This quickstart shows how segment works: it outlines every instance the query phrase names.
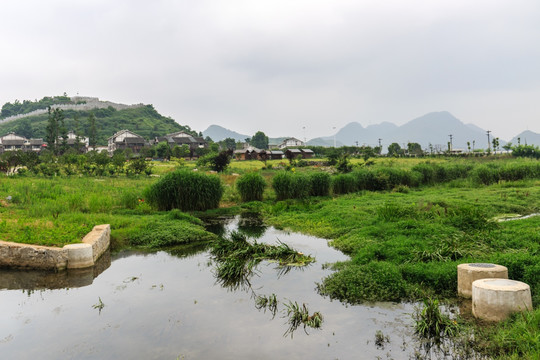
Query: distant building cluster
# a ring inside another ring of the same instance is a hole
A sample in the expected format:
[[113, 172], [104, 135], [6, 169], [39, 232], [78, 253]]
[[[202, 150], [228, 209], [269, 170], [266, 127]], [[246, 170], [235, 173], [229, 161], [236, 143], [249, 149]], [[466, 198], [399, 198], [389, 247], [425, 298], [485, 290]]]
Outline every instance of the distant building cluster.
[[259, 149], [251, 146], [247, 146], [249, 147], [243, 149], [234, 151], [235, 158], [238, 160], [259, 160], [263, 161], [270, 160], [277, 160], [285, 158], [296, 158], [300, 156], [303, 159], [308, 159], [314, 157], [314, 152], [309, 149], [288, 149], [284, 151], [280, 150], [269, 150]]
[[[13, 132], [11, 132], [3, 136], [0, 136], [0, 153], [3, 153], [7, 151], [18, 151], [18, 150], [26, 152], [30, 151], [38, 153], [47, 148], [47, 143], [41, 138], [33, 139], [35, 138], [28, 139], [25, 137], [18, 135]], [[88, 149], [89, 139], [86, 137], [79, 137], [71, 130], [67, 135], [66, 144], [70, 147], [74, 147], [78, 144], [84, 150]]]
[[[122, 130], [109, 137], [107, 146], [96, 146], [95, 150], [100, 151], [107, 151], [109, 155], [113, 155], [115, 151], [128, 149], [134, 154], [140, 154], [143, 149], [151, 147], [159, 143], [167, 143], [171, 149], [176, 146], [188, 148], [190, 157], [197, 157], [197, 149], [209, 148], [208, 142], [201, 137], [194, 136], [183, 131], [173, 133], [147, 140], [141, 136], [129, 130]], [[300, 157], [304, 159], [312, 158], [314, 154], [312, 150], [308, 149], [285, 149], [289, 146], [304, 146], [303, 142], [294, 138], [288, 138], [278, 145], [269, 150], [259, 149], [248, 145], [243, 149], [234, 151], [235, 158], [239, 160], [271, 160], [287, 158], [295, 158]], [[47, 144], [42, 138], [34, 139], [28, 139], [12, 132], [0, 137], [0, 154], [9, 151], [22, 151], [26, 152], [30, 151], [38, 153], [47, 148]], [[78, 136], [71, 130], [67, 135], [66, 143], [68, 147], [74, 148], [79, 145], [79, 151], [86, 152], [92, 149], [89, 144], [89, 138]], [[62, 142], [61, 138], [58, 143]]]
[[107, 150], [111, 156], [117, 149], [130, 149], [133, 153], [137, 154], [145, 147], [149, 147], [162, 142], [166, 142], [170, 147], [188, 145], [190, 152], [190, 156], [194, 155], [196, 149], [208, 147], [208, 143], [201, 137], [196, 137], [182, 131], [173, 133], [160, 137], [155, 137], [153, 140], [147, 141], [141, 136], [129, 130], [121, 130], [108, 139], [108, 145]]

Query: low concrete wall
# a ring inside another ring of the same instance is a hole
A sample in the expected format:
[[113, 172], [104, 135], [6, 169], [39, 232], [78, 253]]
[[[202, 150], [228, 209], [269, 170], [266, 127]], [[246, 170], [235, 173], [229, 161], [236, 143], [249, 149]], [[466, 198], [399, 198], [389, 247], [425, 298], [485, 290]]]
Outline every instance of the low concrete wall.
[[[0, 267], [24, 269], [63, 270], [67, 268], [74, 268], [81, 267], [75, 263], [81, 264], [81, 258], [73, 259], [71, 267], [69, 260], [69, 254], [70, 244], [62, 248], [23, 244], [10, 242], [0, 241]], [[92, 246], [92, 251], [84, 262], [85, 266], [92, 266], [96, 261], [108, 248], [110, 244], [110, 225], [96, 225], [92, 231], [83, 238], [83, 244], [88, 244]], [[80, 258], [80, 253], [76, 255]]]
[[10, 242], [0, 241], [0, 267], [23, 269], [64, 270], [67, 266], [67, 252], [60, 248], [23, 244]]

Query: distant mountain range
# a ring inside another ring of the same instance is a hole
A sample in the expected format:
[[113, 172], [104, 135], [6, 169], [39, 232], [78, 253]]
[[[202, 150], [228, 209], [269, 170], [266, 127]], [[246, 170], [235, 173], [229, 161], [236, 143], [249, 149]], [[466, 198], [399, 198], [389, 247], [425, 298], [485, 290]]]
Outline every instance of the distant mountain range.
[[540, 144], [540, 134], [532, 132], [533, 131], [526, 130], [516, 136], [509, 141], [514, 145], [518, 145], [518, 140], [519, 138], [519, 143], [523, 145], [527, 144], [528, 145], [535, 145], [539, 146]]
[[[460, 149], [467, 150], [470, 145], [471, 149], [486, 149], [488, 145], [487, 131], [473, 124], [465, 124], [448, 112], [443, 111], [439, 112], [432, 112], [412, 120], [400, 126], [387, 122], [364, 127], [357, 122], [352, 122], [340, 129], [335, 135], [310, 139], [306, 145], [317, 146], [334, 146], [334, 139], [337, 146], [351, 145], [359, 145], [378, 146], [379, 140], [385, 151], [390, 143], [397, 143], [402, 147], [414, 142], [419, 143], [424, 149], [428, 149], [430, 145], [435, 149], [446, 150], [451, 136], [453, 149]], [[233, 138], [243, 142], [248, 136], [229, 130], [217, 125], [212, 125], [202, 133], [217, 142], [227, 137]], [[521, 140], [521, 144], [540, 145], [540, 135], [531, 131], [525, 131], [511, 140], [512, 144], [516, 145], [518, 136]], [[500, 138], [500, 134], [490, 133], [490, 143], [494, 136]], [[500, 148], [507, 143], [503, 139], [499, 139]]]
[[[364, 127], [356, 122], [350, 123], [336, 133], [336, 139], [347, 145], [355, 145], [358, 141], [358, 145], [378, 146], [379, 140], [385, 150], [390, 143], [397, 143], [402, 147], [409, 143], [418, 143], [425, 149], [429, 148], [430, 144], [436, 149], [446, 150], [451, 137], [453, 149], [461, 149], [466, 150], [469, 142], [471, 148], [487, 148], [488, 144], [486, 131], [472, 124], [465, 124], [448, 112], [444, 111], [430, 113], [412, 120], [400, 126], [388, 122]], [[506, 144], [505, 140], [499, 139], [500, 146]], [[328, 142], [332, 137], [321, 138]], [[490, 139], [497, 136], [497, 134], [491, 134]]]

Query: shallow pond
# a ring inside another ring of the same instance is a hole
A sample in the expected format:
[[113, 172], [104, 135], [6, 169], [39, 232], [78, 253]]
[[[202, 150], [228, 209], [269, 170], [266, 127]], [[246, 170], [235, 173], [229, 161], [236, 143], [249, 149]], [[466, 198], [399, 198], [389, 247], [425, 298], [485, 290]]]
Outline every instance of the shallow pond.
[[[409, 359], [414, 353], [415, 344], [411, 337], [411, 314], [414, 310], [411, 304], [380, 303], [355, 306], [348, 306], [318, 295], [315, 284], [332, 272], [322, 265], [347, 259], [342, 253], [328, 246], [324, 239], [241, 223], [239, 230], [258, 237], [257, 241], [272, 243], [280, 241], [316, 258], [316, 262], [305, 268], [292, 268], [289, 272], [280, 271], [275, 263], [263, 262], [258, 266], [256, 275], [250, 278], [250, 285], [234, 289], [221, 287], [214, 276], [212, 261], [205, 247], [154, 253], [121, 252], [103, 260], [98, 267], [87, 271], [52, 274], [39, 272], [0, 271], [0, 354], [3, 359], [291, 359], [371, 359], [378, 358]], [[311, 314], [318, 310], [325, 318], [321, 329], [299, 328], [291, 335], [284, 336], [288, 328], [283, 305], [289, 301], [306, 304]], [[255, 296], [276, 294], [279, 303], [276, 315], [255, 306]], [[237, 218], [224, 225], [214, 227], [216, 232], [226, 232], [238, 228]], [[382, 332], [384, 340], [376, 344], [377, 331]]]

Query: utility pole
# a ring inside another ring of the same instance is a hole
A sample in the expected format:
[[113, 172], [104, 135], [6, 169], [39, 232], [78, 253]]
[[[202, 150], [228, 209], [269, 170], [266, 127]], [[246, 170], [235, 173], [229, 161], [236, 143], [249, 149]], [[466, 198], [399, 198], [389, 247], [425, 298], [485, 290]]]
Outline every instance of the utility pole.
[[[335, 132], [334, 133], [334, 148], [336, 148], [336, 136]], [[337, 127], [333, 127], [333, 130], [335, 131], [336, 128]]]
[[305, 146], [307, 141], [306, 134], [306, 127], [304, 126], [301, 128], [303, 129], [304, 137], [304, 144]]
[[491, 131], [489, 130], [487, 130], [488, 146], [488, 152], [490, 152], [490, 135]]
[[453, 142], [452, 144], [453, 135], [451, 134], [449, 135], [450, 141], [450, 153], [453, 149]]
[[381, 147], [381, 140], [383, 139], [379, 138], [378, 141], [379, 148], [383, 149]]

